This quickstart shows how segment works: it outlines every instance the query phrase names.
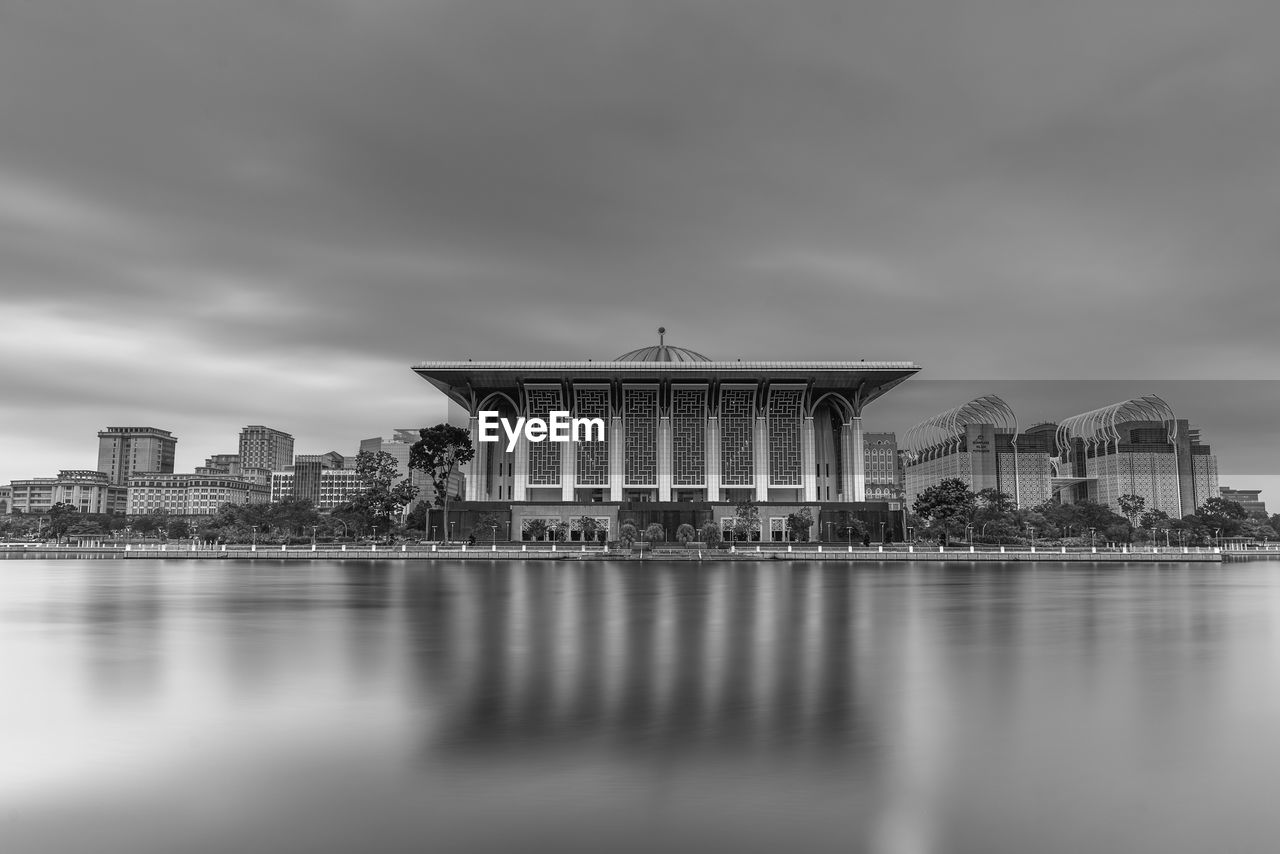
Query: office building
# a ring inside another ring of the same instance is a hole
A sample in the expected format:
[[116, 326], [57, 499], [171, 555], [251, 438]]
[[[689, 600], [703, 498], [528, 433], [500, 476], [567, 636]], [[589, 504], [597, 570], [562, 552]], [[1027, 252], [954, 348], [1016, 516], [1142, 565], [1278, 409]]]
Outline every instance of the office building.
[[126, 512], [126, 487], [111, 483], [109, 474], [95, 470], [62, 470], [54, 478], [37, 478], [12, 481], [9, 487], [12, 494], [9, 512], [34, 513], [45, 513], [55, 504], [62, 503], [74, 507], [78, 512], [97, 514]]
[[131, 515], [209, 516], [215, 514], [222, 505], [260, 503], [268, 501], [270, 491], [265, 487], [247, 482], [240, 478], [224, 475], [189, 473], [153, 473], [130, 476], [127, 492], [127, 512]]
[[904, 436], [905, 499], [909, 508], [925, 490], [946, 479], [959, 478], [975, 493], [987, 489], [994, 489], [1009, 496], [1017, 506], [1032, 507], [1051, 498], [1050, 436], [1041, 428], [1020, 434], [1014, 412], [1002, 398], [988, 394], [930, 417], [910, 428]]
[[360, 489], [360, 482], [354, 469], [324, 467], [320, 460], [320, 455], [298, 455], [299, 462], [287, 470], [271, 473], [270, 500], [276, 502], [288, 499], [301, 498], [310, 499], [317, 509], [330, 510], [354, 500]]
[[1142, 496], [1147, 510], [1160, 510], [1177, 519], [1195, 512], [1208, 498], [1220, 496], [1216, 457], [1185, 419], [1178, 419], [1168, 404], [1156, 395], [1129, 399], [1067, 418], [1060, 423], [1056, 432], [1055, 485], [1064, 501], [1088, 499], [1119, 509], [1118, 498], [1125, 495]]
[[1226, 487], [1220, 487], [1220, 497], [1240, 504], [1248, 514], [1253, 515], [1260, 514], [1265, 516], [1267, 513], [1265, 504], [1260, 498], [1261, 490], [1237, 489]]
[[150, 427], [109, 427], [98, 433], [99, 444], [97, 470], [106, 474], [111, 484], [126, 485], [129, 476], [135, 473], [146, 472], [173, 473], [177, 439], [168, 431]]
[[292, 435], [272, 428], [260, 425], [249, 425], [242, 429], [239, 439], [239, 463], [244, 468], [255, 468], [270, 471], [282, 471], [292, 464], [294, 453], [294, 439]]

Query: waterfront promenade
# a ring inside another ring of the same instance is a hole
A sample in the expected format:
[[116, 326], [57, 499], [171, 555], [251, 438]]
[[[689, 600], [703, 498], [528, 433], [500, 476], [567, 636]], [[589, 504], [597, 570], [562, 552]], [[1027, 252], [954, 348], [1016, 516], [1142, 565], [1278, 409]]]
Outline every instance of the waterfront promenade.
[[940, 562], [1188, 562], [1211, 563], [1250, 558], [1280, 559], [1280, 549], [1235, 551], [1206, 547], [1097, 547], [953, 546], [944, 548], [932, 544], [852, 546], [807, 544], [745, 544], [733, 549], [661, 548], [654, 550], [623, 550], [573, 544], [528, 544], [502, 543], [489, 545], [371, 544], [296, 546], [235, 544], [210, 547], [176, 544], [76, 546], [26, 543], [0, 545], [0, 559], [57, 559], [278, 560], [301, 561], [324, 560], [518, 560], [755, 561], [786, 560], [880, 562]]

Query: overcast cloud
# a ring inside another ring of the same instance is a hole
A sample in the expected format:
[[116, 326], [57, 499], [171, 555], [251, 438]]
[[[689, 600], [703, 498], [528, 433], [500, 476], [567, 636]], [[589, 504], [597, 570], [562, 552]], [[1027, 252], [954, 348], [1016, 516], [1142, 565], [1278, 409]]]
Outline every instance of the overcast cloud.
[[[294, 433], [298, 452], [355, 451], [357, 439], [441, 419], [442, 402], [407, 366], [424, 358], [605, 358], [652, 341], [663, 323], [672, 341], [717, 357], [914, 359], [934, 379], [1272, 379], [1277, 358], [1280, 185], [1280, 5], [1262, 0], [891, 0], [714, 0], [710, 2], [311, 0], [13, 0], [0, 6], [0, 284], [5, 322], [1, 340], [0, 482], [96, 464], [96, 430], [140, 423], [174, 430], [180, 470], [234, 447], [240, 426], [262, 422]], [[1274, 447], [1274, 423], [1219, 422], [1246, 408], [1220, 407], [1209, 394], [1171, 404], [1203, 428], [1230, 471], [1249, 467], [1221, 438], [1242, 435], [1251, 452]], [[961, 402], [943, 394], [868, 411], [869, 427], [903, 430], [917, 417]], [[1062, 417], [1080, 409], [1036, 400], [1037, 417]]]

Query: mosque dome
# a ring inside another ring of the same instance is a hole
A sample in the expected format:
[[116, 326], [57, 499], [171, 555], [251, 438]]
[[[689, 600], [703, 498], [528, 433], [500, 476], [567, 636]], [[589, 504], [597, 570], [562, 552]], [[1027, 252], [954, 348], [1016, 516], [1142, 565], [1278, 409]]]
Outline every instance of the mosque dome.
[[659, 344], [636, 349], [615, 357], [614, 361], [621, 362], [711, 362], [708, 357], [700, 353], [684, 348], [665, 344], [665, 327], [659, 327]]

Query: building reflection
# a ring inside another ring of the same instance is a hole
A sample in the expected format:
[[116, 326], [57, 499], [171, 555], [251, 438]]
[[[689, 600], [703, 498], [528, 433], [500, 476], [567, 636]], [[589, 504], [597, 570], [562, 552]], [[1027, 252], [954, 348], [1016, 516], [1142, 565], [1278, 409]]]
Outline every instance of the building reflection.
[[572, 746], [642, 751], [785, 752], [831, 756], [873, 752], [875, 705], [859, 694], [873, 687], [860, 681], [857, 589], [846, 571], [799, 565], [685, 564], [603, 564], [557, 565], [530, 563], [479, 571], [472, 565], [408, 574], [404, 597], [414, 638], [410, 648], [420, 687], [435, 709], [429, 735], [431, 755], [504, 752]]

